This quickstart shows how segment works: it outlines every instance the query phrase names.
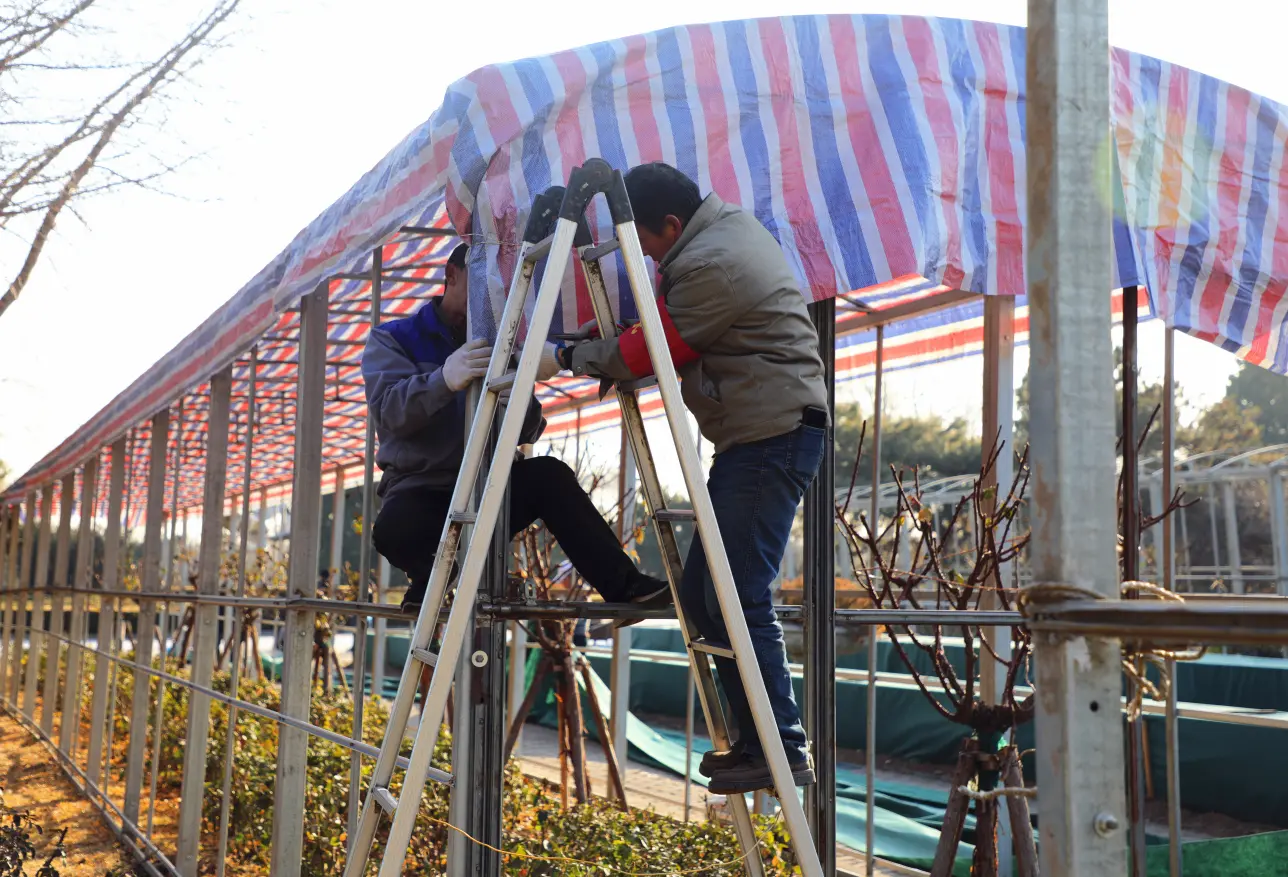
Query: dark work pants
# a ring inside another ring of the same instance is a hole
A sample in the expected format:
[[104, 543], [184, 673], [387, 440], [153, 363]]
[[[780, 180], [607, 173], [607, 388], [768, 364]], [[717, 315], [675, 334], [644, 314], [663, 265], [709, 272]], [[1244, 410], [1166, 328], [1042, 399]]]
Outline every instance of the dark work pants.
[[[791, 683], [782, 628], [773, 607], [771, 586], [781, 564], [799, 502], [819, 470], [826, 436], [825, 430], [802, 425], [791, 432], [773, 438], [733, 446], [715, 456], [709, 475], [708, 487], [736, 589], [779, 734], [791, 763], [805, 759], [808, 745]], [[686, 616], [706, 639], [728, 643], [728, 634], [709, 569], [702, 539], [695, 536], [684, 569], [680, 597]], [[736, 738], [753, 754], [762, 750], [736, 661], [716, 657], [715, 665], [737, 727]]]
[[[558, 458], [544, 456], [515, 461], [511, 473], [509, 536], [514, 536], [540, 518], [579, 573], [607, 602], [627, 602], [631, 586], [641, 575], [622, 549], [616, 537], [578, 481], [573, 471]], [[425, 592], [451, 501], [451, 488], [410, 488], [394, 491], [385, 498], [373, 528], [373, 542], [378, 552], [409, 576], [414, 591]]]

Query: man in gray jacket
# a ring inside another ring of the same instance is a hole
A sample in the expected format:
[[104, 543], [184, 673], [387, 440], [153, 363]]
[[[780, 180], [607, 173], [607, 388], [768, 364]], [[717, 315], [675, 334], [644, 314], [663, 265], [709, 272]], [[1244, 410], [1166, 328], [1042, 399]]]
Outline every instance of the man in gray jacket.
[[[465, 262], [467, 246], [462, 244], [448, 257], [444, 293], [408, 317], [388, 322], [371, 332], [362, 359], [367, 405], [379, 440], [376, 462], [383, 472], [378, 491], [382, 503], [372, 532], [374, 547], [396, 567], [407, 573], [411, 584], [403, 603], [404, 612], [417, 613], [422, 603], [463, 456], [467, 418], [465, 392], [470, 382], [486, 374], [491, 351], [486, 341], [464, 339], [468, 302]], [[512, 469], [509, 532], [512, 536], [541, 518], [574, 566], [607, 602], [634, 602], [651, 608], [670, 604], [668, 584], [639, 572], [568, 466], [555, 457], [517, 459]], [[530, 403], [520, 443], [534, 443], [546, 425], [535, 397]], [[551, 346], [543, 364], [543, 380], [557, 371]]]
[[[752, 215], [710, 193], [704, 200], [694, 182], [669, 165], [654, 163], [633, 168], [625, 177], [642, 249], [661, 268], [659, 307], [671, 354], [681, 379], [683, 399], [716, 449], [708, 486], [744, 613], [781, 738], [798, 785], [812, 784], [814, 775], [787, 664], [782, 630], [773, 608], [771, 586], [780, 566], [799, 502], [816, 475], [828, 436], [827, 394], [817, 337], [800, 291], [777, 241]], [[772, 783], [735, 662], [717, 657], [717, 670], [739, 732], [732, 750], [707, 753], [700, 767], [714, 793], [731, 794], [771, 787]], [[638, 326], [616, 338], [580, 342], [558, 349], [557, 359], [576, 374], [626, 381], [652, 373], [653, 369]], [[686, 614], [706, 640], [729, 642], [700, 539], [693, 539], [679, 595]]]

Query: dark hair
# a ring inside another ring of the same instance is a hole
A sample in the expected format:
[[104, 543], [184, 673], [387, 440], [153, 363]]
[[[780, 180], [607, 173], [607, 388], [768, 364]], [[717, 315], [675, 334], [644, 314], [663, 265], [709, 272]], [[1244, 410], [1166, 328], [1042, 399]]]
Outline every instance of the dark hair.
[[465, 268], [467, 252], [470, 246], [465, 243], [461, 243], [453, 250], [448, 259], [447, 264], [460, 270]]
[[660, 233], [666, 216], [673, 215], [686, 225], [699, 208], [703, 200], [695, 182], [677, 169], [661, 162], [654, 162], [633, 167], [625, 176], [625, 184], [637, 224], [655, 233]]

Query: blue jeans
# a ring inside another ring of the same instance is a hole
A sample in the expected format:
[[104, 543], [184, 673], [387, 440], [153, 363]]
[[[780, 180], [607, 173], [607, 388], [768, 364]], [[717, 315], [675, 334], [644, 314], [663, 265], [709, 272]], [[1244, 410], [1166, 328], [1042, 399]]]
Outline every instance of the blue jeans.
[[[782, 628], [773, 607], [771, 585], [779, 570], [797, 509], [805, 491], [815, 477], [822, 458], [827, 431], [803, 425], [788, 433], [756, 442], [734, 446], [715, 456], [707, 483], [730, 567], [777, 726], [790, 763], [797, 763], [807, 756], [807, 742], [792, 687]], [[685, 566], [680, 595], [684, 612], [704, 638], [725, 644], [729, 641], [701, 540], [695, 535]], [[736, 726], [735, 736], [751, 754], [762, 752], [748, 701], [734, 660], [715, 658], [716, 668]]]

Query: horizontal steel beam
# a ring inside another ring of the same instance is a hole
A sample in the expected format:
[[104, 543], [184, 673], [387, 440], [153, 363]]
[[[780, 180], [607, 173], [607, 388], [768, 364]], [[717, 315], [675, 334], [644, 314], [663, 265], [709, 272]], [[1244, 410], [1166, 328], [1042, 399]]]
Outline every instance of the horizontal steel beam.
[[1141, 641], [1160, 646], [1183, 646], [1193, 644], [1226, 645], [1288, 645], [1288, 605], [1259, 600], [1254, 608], [1242, 604], [1240, 599], [1185, 602], [1075, 600], [1033, 605], [1027, 624], [1031, 630], [1097, 637]]

